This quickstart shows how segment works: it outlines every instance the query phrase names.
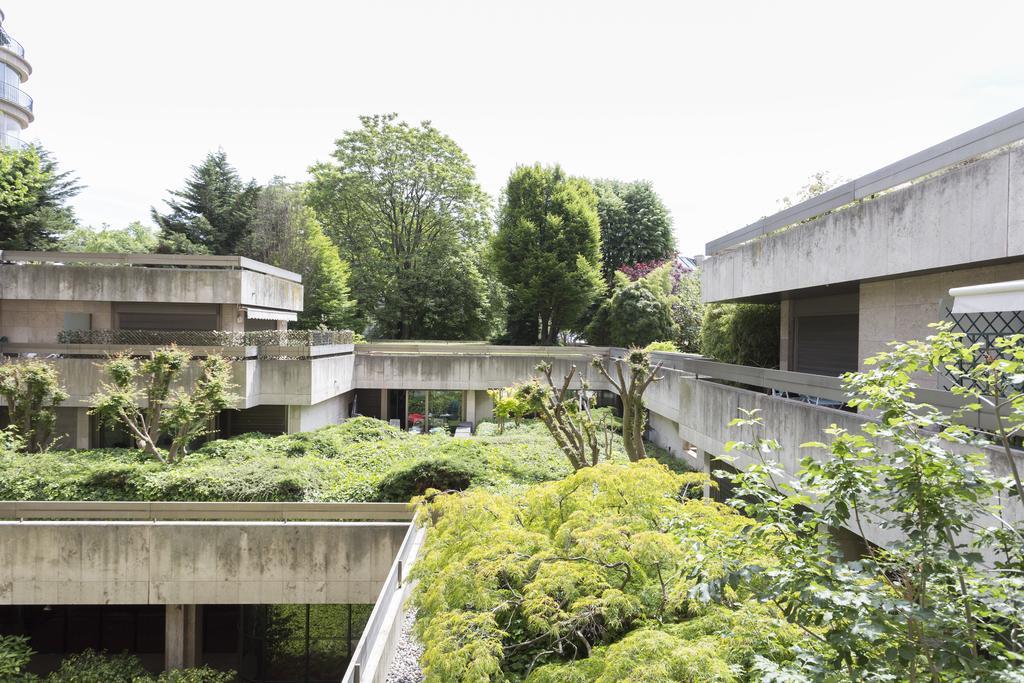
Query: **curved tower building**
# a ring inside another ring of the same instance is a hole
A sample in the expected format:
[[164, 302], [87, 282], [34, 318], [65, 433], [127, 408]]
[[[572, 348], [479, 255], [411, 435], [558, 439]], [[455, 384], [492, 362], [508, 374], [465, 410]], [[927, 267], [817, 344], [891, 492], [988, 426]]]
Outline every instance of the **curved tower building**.
[[22, 85], [28, 78], [31, 73], [31, 66], [26, 60], [23, 46], [16, 40], [10, 36], [3, 26], [4, 14], [0, 9], [0, 147], [24, 147], [22, 132], [34, 119], [32, 98], [22, 90]]

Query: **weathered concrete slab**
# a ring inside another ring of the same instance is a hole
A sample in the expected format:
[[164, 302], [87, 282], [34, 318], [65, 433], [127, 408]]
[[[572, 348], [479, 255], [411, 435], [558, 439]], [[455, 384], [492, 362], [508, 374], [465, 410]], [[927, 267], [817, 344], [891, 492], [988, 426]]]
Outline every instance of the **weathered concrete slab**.
[[295, 522], [197, 522], [27, 521], [0, 523], [0, 604], [264, 604], [373, 603], [402, 543], [408, 523]]

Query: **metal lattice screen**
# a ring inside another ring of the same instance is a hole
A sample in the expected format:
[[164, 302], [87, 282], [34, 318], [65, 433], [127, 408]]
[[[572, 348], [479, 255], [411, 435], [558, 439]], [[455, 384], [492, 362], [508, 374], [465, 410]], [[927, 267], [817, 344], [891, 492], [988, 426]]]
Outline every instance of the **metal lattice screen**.
[[986, 354], [995, 354], [994, 341], [1000, 337], [1006, 337], [1017, 334], [1024, 334], [1024, 311], [1013, 311], [957, 314], [947, 307], [946, 318], [953, 323], [953, 331], [963, 333], [968, 344], [980, 343], [982, 353], [978, 354], [974, 362], [963, 361], [957, 364], [961, 371], [968, 372], [976, 363], [985, 361]]

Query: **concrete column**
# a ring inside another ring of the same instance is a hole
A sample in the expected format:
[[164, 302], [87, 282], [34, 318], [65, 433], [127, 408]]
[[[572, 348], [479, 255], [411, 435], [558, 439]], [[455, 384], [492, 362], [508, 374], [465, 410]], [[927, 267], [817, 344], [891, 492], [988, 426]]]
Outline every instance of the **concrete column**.
[[779, 370], [789, 370], [790, 360], [792, 353], [791, 338], [792, 316], [793, 305], [791, 299], [783, 299], [780, 304], [780, 321]]
[[380, 410], [381, 420], [387, 422], [390, 418], [388, 411], [389, 410], [388, 399], [388, 390], [384, 388], [380, 390]]
[[710, 481], [712, 474], [712, 462], [713, 458], [709, 453], [702, 451], [703, 471], [709, 479], [709, 481], [704, 485], [703, 496], [705, 500], [709, 500], [711, 497], [711, 486]]
[[197, 666], [201, 650], [201, 635], [198, 616], [200, 605], [178, 605], [167, 604], [165, 610], [165, 670], [179, 669]]
[[90, 428], [88, 412], [89, 408], [76, 408], [76, 432], [72, 443], [74, 448], [79, 449], [88, 449], [90, 446]]
[[465, 411], [466, 421], [473, 423], [474, 431], [476, 426], [476, 390], [468, 390], [464, 392]]

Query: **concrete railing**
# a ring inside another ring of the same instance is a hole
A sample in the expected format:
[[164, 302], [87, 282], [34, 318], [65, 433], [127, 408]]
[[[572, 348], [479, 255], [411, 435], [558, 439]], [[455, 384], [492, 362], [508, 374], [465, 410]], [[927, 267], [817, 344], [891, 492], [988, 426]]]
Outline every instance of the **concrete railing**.
[[355, 503], [259, 502], [137, 502], [115, 501], [14, 501], [0, 503], [0, 519], [13, 520], [123, 520], [174, 521], [187, 520], [220, 521], [232, 520], [269, 521], [327, 520], [336, 521], [411, 521], [413, 513], [406, 503]]
[[47, 252], [8, 250], [0, 250], [0, 262], [9, 263], [45, 263], [63, 265], [105, 265], [151, 267], [205, 268], [222, 269], [247, 270], [274, 276], [297, 283], [301, 283], [301, 276], [297, 273], [241, 256], [186, 255], [178, 254], [118, 253]]
[[425, 538], [426, 528], [411, 524], [396, 558], [385, 580], [378, 598], [351, 658], [348, 667], [340, 683], [383, 683], [386, 679], [398, 645], [404, 620], [404, 605], [413, 585], [407, 578]]
[[1024, 108], [1022, 108], [856, 179], [843, 184], [829, 191], [755, 222], [706, 244], [705, 254], [712, 255], [775, 231], [821, 215], [870, 196], [943, 170], [978, 156], [1024, 139]]
[[[692, 375], [696, 379], [710, 380], [760, 388], [771, 391], [845, 403], [849, 396], [844, 388], [842, 379], [838, 377], [716, 362], [699, 356], [684, 354], [656, 352], [652, 356], [652, 362], [662, 363], [663, 367]], [[959, 410], [971, 401], [947, 391], [919, 388], [914, 391], [918, 400], [949, 412]], [[965, 413], [958, 421], [976, 429], [989, 430], [995, 427], [994, 411], [984, 406], [981, 410]]]

